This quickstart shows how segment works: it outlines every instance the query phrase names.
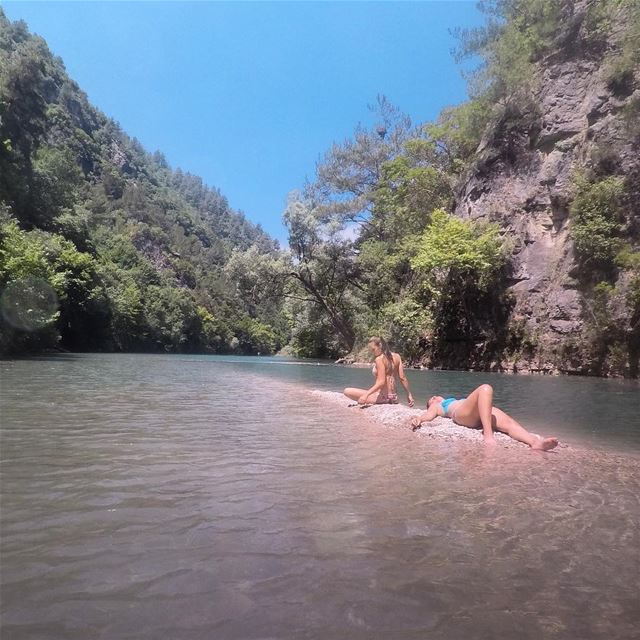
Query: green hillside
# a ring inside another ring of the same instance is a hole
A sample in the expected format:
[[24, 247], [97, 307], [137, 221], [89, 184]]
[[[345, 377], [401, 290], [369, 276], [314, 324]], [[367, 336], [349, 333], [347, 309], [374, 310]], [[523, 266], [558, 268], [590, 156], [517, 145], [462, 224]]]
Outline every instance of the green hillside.
[[260, 253], [276, 252], [277, 244], [257, 226], [232, 209], [223, 195], [192, 175], [170, 168], [161, 153], [148, 153], [135, 138], [130, 138], [115, 122], [94, 108], [41, 38], [30, 34], [23, 22], [10, 23], [0, 9], [0, 287], [3, 291], [0, 349], [7, 354], [52, 348], [75, 350], [180, 351], [253, 353], [277, 350], [286, 338], [286, 322], [275, 304], [267, 300], [258, 305], [243, 302], [224, 270], [234, 248], [257, 247]]

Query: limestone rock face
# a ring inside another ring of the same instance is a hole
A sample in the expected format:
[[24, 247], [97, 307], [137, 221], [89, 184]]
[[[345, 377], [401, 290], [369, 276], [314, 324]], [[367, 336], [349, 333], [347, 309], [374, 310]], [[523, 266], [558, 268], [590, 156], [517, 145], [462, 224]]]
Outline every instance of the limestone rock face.
[[[533, 107], [516, 110], [496, 105], [496, 118], [478, 149], [478, 161], [461, 182], [456, 200], [456, 214], [462, 217], [496, 221], [513, 243], [511, 280], [508, 289], [515, 299], [511, 317], [522, 321], [527, 335], [535, 337], [536, 346], [528, 356], [503, 364], [506, 369], [553, 372], [564, 370], [582, 372], [582, 363], [562, 361], [558, 355], [569, 340], [579, 340], [585, 320], [584, 296], [579, 287], [570, 230], [569, 209], [573, 198], [576, 172], [602, 160], [603, 153], [610, 153], [622, 174], [638, 170], [638, 151], [626, 132], [622, 111], [640, 92], [640, 73], [636, 72], [633, 82], [626, 95], [615, 95], [608, 85], [607, 55], [619, 48], [623, 24], [612, 33], [604, 51], [590, 52], [570, 43], [538, 63], [535, 83]], [[579, 12], [584, 3], [576, 2], [575, 12]]]

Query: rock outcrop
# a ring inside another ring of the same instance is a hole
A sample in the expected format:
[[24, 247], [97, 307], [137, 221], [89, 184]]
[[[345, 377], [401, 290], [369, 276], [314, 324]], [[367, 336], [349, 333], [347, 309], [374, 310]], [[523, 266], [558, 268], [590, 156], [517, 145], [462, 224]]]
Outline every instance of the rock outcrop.
[[626, 78], [623, 86], [612, 86], [610, 64], [621, 49], [624, 36], [624, 15], [612, 16], [612, 28], [605, 42], [593, 51], [580, 43], [581, 13], [585, 11], [586, 2], [575, 2], [573, 20], [568, 21], [559, 49], [538, 62], [531, 104], [527, 107], [507, 105], [496, 106], [496, 117], [478, 149], [478, 160], [460, 184], [455, 213], [463, 217], [496, 221], [513, 241], [512, 266], [507, 288], [513, 299], [510, 321], [526, 338], [528, 348], [506, 357], [497, 365], [497, 369], [525, 372], [615, 374], [624, 375], [637, 366], [637, 354], [631, 354], [624, 364], [603, 363], [600, 372], [584, 360], [584, 354], [570, 347], [583, 339], [589, 311], [580, 277], [571, 234], [570, 207], [574, 196], [577, 172], [612, 163], [618, 175], [640, 175], [638, 140], [630, 137], [624, 114], [629, 105], [640, 100], [640, 75], [638, 71]]

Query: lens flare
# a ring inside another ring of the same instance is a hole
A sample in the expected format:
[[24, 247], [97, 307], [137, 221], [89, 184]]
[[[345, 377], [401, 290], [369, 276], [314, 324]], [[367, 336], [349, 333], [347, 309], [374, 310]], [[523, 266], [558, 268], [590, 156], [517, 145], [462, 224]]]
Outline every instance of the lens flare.
[[15, 328], [26, 331], [35, 331], [54, 321], [57, 317], [59, 305], [58, 297], [55, 291], [44, 279], [36, 277], [29, 277], [12, 282], [5, 288], [0, 297], [0, 312], [5, 321]]

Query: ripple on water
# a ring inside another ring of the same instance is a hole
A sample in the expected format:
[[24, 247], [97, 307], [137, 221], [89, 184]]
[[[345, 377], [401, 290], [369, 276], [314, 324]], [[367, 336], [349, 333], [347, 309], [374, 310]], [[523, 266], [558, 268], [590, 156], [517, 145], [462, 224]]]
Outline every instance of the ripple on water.
[[640, 624], [637, 596], [640, 588], [640, 472], [638, 459], [618, 453], [572, 448], [538, 456], [519, 446], [488, 451], [476, 443], [419, 437], [401, 426], [376, 424], [370, 417], [250, 368], [221, 363], [191, 366], [174, 357], [82, 356], [43, 368], [35, 361], [4, 363], [10, 375], [3, 382], [2, 466], [2, 632], [10, 638], [219, 638], [243, 640], [277, 638], [556, 638], [560, 639], [631, 638]]

